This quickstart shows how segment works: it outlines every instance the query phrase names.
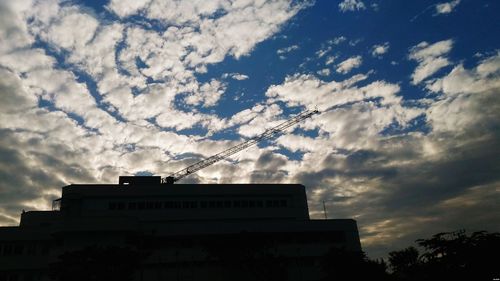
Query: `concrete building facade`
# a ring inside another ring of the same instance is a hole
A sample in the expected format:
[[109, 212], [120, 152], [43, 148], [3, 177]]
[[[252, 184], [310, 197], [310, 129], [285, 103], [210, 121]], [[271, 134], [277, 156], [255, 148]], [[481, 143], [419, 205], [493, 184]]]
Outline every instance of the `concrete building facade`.
[[120, 177], [119, 184], [73, 184], [62, 188], [62, 198], [54, 201], [54, 211], [24, 211], [18, 227], [0, 227], [0, 280], [51, 280], [61, 267], [61, 273], [66, 267], [63, 254], [81, 251], [90, 247], [115, 247], [131, 249], [135, 256], [141, 256], [134, 265], [132, 280], [318, 280], [322, 278], [321, 259], [332, 247], [343, 248], [349, 251], [361, 251], [356, 221], [349, 219], [310, 220], [309, 215], [305, 187], [298, 184], [182, 184], [168, 185], [160, 184], [160, 177]]

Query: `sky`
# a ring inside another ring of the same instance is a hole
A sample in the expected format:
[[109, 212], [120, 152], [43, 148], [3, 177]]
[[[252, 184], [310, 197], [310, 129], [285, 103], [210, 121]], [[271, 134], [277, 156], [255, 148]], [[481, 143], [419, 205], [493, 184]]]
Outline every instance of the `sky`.
[[227, 0], [111, 0], [107, 1], [17, 0], [0, 0], [0, 225], [17, 225], [22, 210], [48, 210], [63, 186], [73, 183], [117, 183], [119, 175], [167, 175], [257, 135], [302, 111], [317, 108], [320, 113], [292, 128], [287, 133], [248, 149], [184, 179], [179, 183], [299, 183], [306, 186], [311, 219], [322, 219], [324, 200], [329, 218], [352, 218], [357, 221], [363, 249], [372, 258], [383, 257], [390, 251], [412, 245], [413, 241], [440, 232], [462, 229], [500, 231], [500, 43], [499, 0], [412, 1], [386, 0], [299, 1]]

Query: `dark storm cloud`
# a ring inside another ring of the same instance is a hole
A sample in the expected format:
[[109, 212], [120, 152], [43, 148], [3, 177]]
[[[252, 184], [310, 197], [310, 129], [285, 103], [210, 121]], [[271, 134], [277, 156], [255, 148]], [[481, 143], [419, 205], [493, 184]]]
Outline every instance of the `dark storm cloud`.
[[288, 174], [284, 167], [287, 163], [287, 158], [282, 155], [273, 153], [268, 150], [260, 155], [255, 164], [255, 168], [251, 173], [250, 181], [254, 183], [282, 182]]
[[[428, 135], [404, 135], [383, 140], [377, 150], [358, 150], [329, 155], [319, 164], [322, 168], [316, 173], [299, 173], [294, 180], [304, 184], [308, 189], [309, 198], [313, 198], [314, 190], [325, 189], [311, 204], [311, 209], [322, 210], [321, 200], [328, 200], [328, 212], [335, 217], [356, 217], [361, 231], [361, 236], [368, 241], [373, 237], [378, 237], [376, 247], [367, 249], [375, 255], [384, 254], [388, 250], [409, 245], [416, 239], [428, 236], [439, 231], [446, 231], [462, 228], [495, 231], [499, 231], [500, 219], [496, 205], [500, 197], [498, 193], [500, 186], [500, 89], [476, 94], [470, 97], [472, 106], [465, 107], [459, 118], [473, 117], [477, 123], [454, 132], [436, 130]], [[423, 152], [423, 144], [430, 141], [441, 150], [438, 157], [428, 157]], [[339, 201], [337, 194], [356, 189], [363, 185], [368, 189]], [[385, 243], [383, 237], [387, 236], [391, 238]], [[331, 181], [339, 183], [332, 186]]]
[[[67, 149], [63, 146], [59, 147], [60, 154], [50, 155], [45, 153], [34, 151], [38, 148], [43, 150], [43, 146], [30, 146], [29, 142], [19, 142], [17, 133], [10, 130], [0, 130], [0, 208], [5, 217], [15, 217], [17, 220], [22, 209], [28, 210], [33, 208], [30, 203], [41, 199], [44, 203], [45, 207], [39, 204], [38, 208], [46, 208], [50, 205], [50, 201], [56, 198], [60, 192], [61, 187], [71, 183], [96, 182], [95, 178], [83, 167], [77, 163], [67, 161], [64, 155], [69, 155]], [[0, 219], [0, 224], [12, 224], [12, 219], [4, 220]]]

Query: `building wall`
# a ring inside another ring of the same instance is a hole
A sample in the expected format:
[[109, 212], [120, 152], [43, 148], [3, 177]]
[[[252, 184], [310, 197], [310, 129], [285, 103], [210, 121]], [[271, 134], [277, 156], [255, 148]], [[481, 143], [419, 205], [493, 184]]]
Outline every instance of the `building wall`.
[[142, 186], [130, 185], [71, 185], [63, 188], [60, 211], [34, 211], [22, 213], [20, 227], [0, 227], [0, 280], [49, 280], [49, 270], [59, 259], [62, 254], [91, 248], [100, 250], [115, 247], [126, 248], [143, 258], [134, 266], [135, 280], [268, 280], [319, 280], [322, 275], [320, 265], [322, 256], [332, 247], [344, 248], [351, 251], [361, 251], [356, 222], [352, 220], [309, 220], [304, 187], [300, 185], [177, 185], [173, 186], [151, 185]]

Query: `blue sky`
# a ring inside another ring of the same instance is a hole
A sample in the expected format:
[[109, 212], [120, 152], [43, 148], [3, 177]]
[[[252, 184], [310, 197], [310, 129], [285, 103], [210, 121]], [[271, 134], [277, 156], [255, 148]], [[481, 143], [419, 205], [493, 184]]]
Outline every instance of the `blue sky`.
[[233, 1], [225, 0], [203, 1], [95, 1], [0, 1], [0, 179], [0, 224], [16, 225], [21, 209], [49, 209], [51, 200], [59, 196], [61, 186], [71, 183], [114, 183], [119, 175], [152, 174], [165, 176], [253, 136], [301, 111], [317, 107], [322, 113], [296, 126], [286, 134], [213, 165], [188, 178], [184, 182], [219, 183], [246, 183], [250, 182], [301, 183], [307, 187], [311, 218], [322, 218], [322, 200], [328, 201], [329, 214], [334, 218], [355, 218], [358, 222], [364, 250], [372, 257], [384, 256], [388, 251], [409, 245], [415, 240], [439, 232], [459, 229], [499, 231], [500, 218], [496, 211], [499, 200], [500, 43], [498, 14], [500, 2], [490, 0], [410, 1], [356, 0], [334, 1]]

